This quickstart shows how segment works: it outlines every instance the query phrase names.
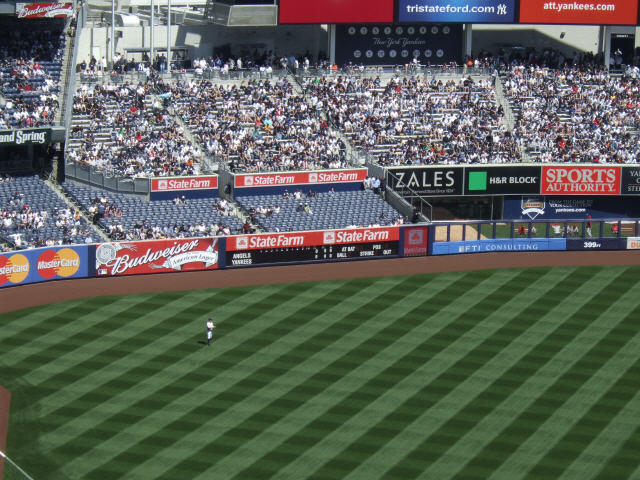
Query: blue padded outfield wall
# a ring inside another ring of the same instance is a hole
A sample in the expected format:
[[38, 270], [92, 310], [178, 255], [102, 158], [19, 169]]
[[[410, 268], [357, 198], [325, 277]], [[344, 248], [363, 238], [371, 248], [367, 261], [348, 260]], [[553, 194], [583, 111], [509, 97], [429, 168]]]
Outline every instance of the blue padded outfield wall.
[[472, 253], [501, 252], [553, 251], [556, 250], [566, 250], [566, 238], [509, 238], [507, 239], [487, 239], [462, 241], [434, 242], [432, 246], [432, 255], [442, 255]]

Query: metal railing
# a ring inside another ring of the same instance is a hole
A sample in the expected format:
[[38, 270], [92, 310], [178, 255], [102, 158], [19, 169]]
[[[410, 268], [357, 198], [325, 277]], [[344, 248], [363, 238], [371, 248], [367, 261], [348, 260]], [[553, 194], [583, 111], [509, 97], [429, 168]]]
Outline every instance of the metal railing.
[[89, 166], [81, 165], [75, 162], [67, 162], [65, 166], [65, 173], [66, 177], [77, 181], [101, 188], [115, 192], [124, 193], [131, 193], [148, 195], [150, 192], [150, 178], [131, 178], [112, 176], [104, 172], [100, 172]]

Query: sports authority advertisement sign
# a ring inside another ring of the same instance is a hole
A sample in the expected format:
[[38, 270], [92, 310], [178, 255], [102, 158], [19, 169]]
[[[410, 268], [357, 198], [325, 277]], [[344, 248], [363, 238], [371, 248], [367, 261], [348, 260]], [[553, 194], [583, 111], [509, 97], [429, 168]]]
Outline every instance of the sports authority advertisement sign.
[[343, 64], [351, 62], [357, 65], [404, 65], [412, 62], [413, 58], [417, 58], [420, 63], [442, 64], [459, 59], [462, 55], [462, 24], [431, 25], [415, 24], [391, 25], [387, 24], [373, 25], [357, 25], [340, 25], [336, 27], [336, 63]]
[[218, 187], [218, 176], [199, 176], [197, 177], [183, 177], [155, 178], [151, 179], [151, 192], [164, 192], [181, 191], [217, 189]]
[[597, 166], [544, 166], [542, 172], [542, 180], [541, 195], [605, 195], [616, 196], [620, 194], [621, 180], [621, 167]]
[[73, 278], [86, 278], [88, 274], [88, 246], [70, 246], [68, 247], [54, 247], [20, 251], [20, 253], [10, 253], [0, 254], [0, 288], [9, 286], [26, 284], [46, 281]]
[[191, 238], [189, 239], [177, 239], [99, 244], [96, 249], [96, 276], [112, 276], [189, 271], [218, 269], [218, 238]]
[[6, 146], [9, 145], [23, 145], [34, 144], [45, 145], [51, 143], [51, 128], [46, 128], [44, 129], [26, 129], [4, 130], [0, 130], [0, 145]]
[[520, 0], [520, 23], [559, 24], [611, 25], [635, 25], [637, 20], [638, 0]]
[[390, 187], [401, 195], [414, 193], [419, 195], [428, 196], [458, 196], [463, 195], [464, 169], [461, 167], [441, 167], [437, 168], [425, 167], [419, 167], [415, 168], [391, 168], [387, 170], [387, 183]]
[[234, 182], [235, 188], [277, 187], [326, 184], [339, 183], [358, 183], [363, 181], [367, 176], [367, 168], [360, 169], [340, 170], [329, 170], [306, 172], [295, 172], [243, 174], [235, 175]]
[[327, 24], [356, 22], [361, 23], [386, 22], [392, 23], [394, 19], [394, 0], [332, 0], [312, 1], [290, 0], [279, 0], [279, 23], [283, 24], [292, 23], [308, 23]]
[[513, 23], [515, 19], [515, 0], [399, 0], [399, 22], [424, 22], [479, 23]]
[[466, 185], [465, 192], [467, 195], [522, 194], [538, 194], [540, 190], [541, 172], [541, 167], [489, 167], [485, 168], [466, 168]]
[[19, 18], [60, 18], [73, 16], [73, 3], [57, 2], [43, 2], [41, 3], [16, 3], [16, 16]]
[[636, 167], [622, 167], [622, 182], [621, 195], [640, 195], [640, 168]]

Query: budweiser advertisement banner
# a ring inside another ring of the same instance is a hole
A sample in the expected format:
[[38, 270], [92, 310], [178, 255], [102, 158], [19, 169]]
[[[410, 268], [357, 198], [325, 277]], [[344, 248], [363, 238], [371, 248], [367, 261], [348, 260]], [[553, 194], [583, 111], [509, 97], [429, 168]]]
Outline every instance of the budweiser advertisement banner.
[[183, 191], [197, 190], [218, 189], [218, 176], [199, 176], [197, 177], [182, 177], [160, 178], [153, 178], [151, 181], [151, 192], [160, 192]]
[[217, 238], [191, 238], [189, 239], [176, 239], [99, 244], [96, 248], [96, 276], [115, 276], [186, 271], [218, 269], [218, 247]]
[[332, 170], [305, 172], [284, 172], [280, 173], [248, 174], [235, 175], [235, 188], [244, 188], [284, 186], [292, 186], [316, 184], [343, 183], [362, 182], [367, 176], [367, 168], [360, 169], [338, 170]]
[[16, 16], [19, 18], [60, 18], [73, 16], [73, 3], [53, 2], [44, 2], [42, 3], [16, 3]]
[[595, 166], [544, 166], [542, 174], [542, 182], [541, 195], [620, 195], [621, 185], [621, 167]]
[[382, 227], [360, 228], [320, 231], [284, 233], [261, 234], [227, 237], [226, 251], [252, 250], [264, 249], [332, 245], [393, 241], [399, 240], [399, 227], [394, 226], [390, 227]]

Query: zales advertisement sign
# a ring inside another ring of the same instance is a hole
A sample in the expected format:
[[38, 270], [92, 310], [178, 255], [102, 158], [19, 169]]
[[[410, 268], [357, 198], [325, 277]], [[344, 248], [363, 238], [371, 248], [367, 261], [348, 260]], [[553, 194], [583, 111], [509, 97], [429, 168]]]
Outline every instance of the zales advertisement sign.
[[593, 166], [544, 166], [542, 174], [542, 184], [541, 195], [619, 195], [621, 184], [621, 167]]
[[418, 167], [416, 168], [401, 168], [397, 169], [393, 168], [387, 170], [387, 183], [394, 190], [400, 194], [415, 194], [427, 196], [459, 195], [463, 195], [463, 183], [464, 179], [463, 168], [458, 167], [444, 168]]
[[216, 238], [192, 238], [190, 239], [178, 239], [99, 244], [96, 250], [96, 276], [116, 276], [142, 274], [218, 269], [218, 247]]

